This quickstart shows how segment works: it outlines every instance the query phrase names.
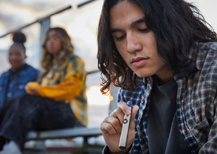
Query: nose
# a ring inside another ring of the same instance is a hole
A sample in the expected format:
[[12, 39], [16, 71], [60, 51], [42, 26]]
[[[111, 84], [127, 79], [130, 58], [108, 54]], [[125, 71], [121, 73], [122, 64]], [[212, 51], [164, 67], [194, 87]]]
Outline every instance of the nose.
[[128, 34], [127, 37], [127, 52], [131, 53], [135, 53], [134, 52], [142, 50], [142, 44], [140, 43], [138, 38], [132, 34]]
[[48, 44], [53, 44], [54, 40], [53, 42], [53, 39], [49, 39], [48, 42]]
[[9, 54], [9, 59], [13, 60], [16, 59], [16, 55], [14, 54], [10, 55]]

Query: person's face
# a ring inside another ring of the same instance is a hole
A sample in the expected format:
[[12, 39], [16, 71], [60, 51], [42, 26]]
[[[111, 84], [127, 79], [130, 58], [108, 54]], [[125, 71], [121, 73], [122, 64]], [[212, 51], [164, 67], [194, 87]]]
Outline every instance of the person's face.
[[147, 77], [156, 74], [159, 78], [163, 80], [164, 76], [170, 74], [171, 76], [171, 72], [168, 69], [166, 65], [163, 61], [159, 56], [157, 50], [157, 44], [155, 34], [146, 26], [144, 13], [141, 7], [136, 4], [126, 0], [121, 2], [120, 2], [111, 8], [110, 13], [110, 27], [115, 44], [118, 51], [126, 63], [135, 74], [140, 77]]
[[9, 50], [9, 54], [8, 59], [9, 57], [9, 62], [11, 65], [12, 70], [17, 70], [19, 69], [24, 65], [26, 57], [25, 53], [23, 48], [18, 45], [13, 45]]
[[60, 39], [59, 39], [55, 30], [51, 30], [48, 34], [48, 36], [46, 42], [46, 48], [48, 51], [50, 53], [54, 55], [58, 53], [62, 48], [62, 43]]

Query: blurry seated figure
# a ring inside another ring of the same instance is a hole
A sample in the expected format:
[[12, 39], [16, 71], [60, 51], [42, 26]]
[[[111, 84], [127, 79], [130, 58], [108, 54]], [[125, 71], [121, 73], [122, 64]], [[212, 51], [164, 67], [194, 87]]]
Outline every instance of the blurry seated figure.
[[37, 81], [38, 76], [39, 72], [38, 70], [27, 64], [26, 65], [25, 59], [27, 58], [26, 53], [26, 49], [24, 45], [26, 41], [26, 36], [21, 32], [19, 31], [14, 33], [13, 38], [14, 43], [12, 45], [9, 49], [8, 58], [11, 68], [7, 71], [2, 74], [0, 78], [0, 109], [3, 105], [6, 100], [16, 97], [24, 93], [25, 93], [25, 87], [28, 82], [33, 81]]
[[9, 146], [14, 145], [13, 149], [17, 149], [16, 154], [22, 152], [26, 135], [29, 130], [37, 130], [35, 131], [77, 127], [83, 127], [87, 125], [87, 112], [86, 89], [85, 79], [86, 73], [84, 64], [81, 58], [80, 58], [74, 54], [74, 49], [71, 43], [71, 39], [65, 30], [56, 26], [55, 28], [51, 28], [47, 31], [43, 45], [43, 53], [41, 65], [44, 71], [39, 79], [39, 82], [29, 82], [26, 87], [26, 91], [27, 93], [5, 103], [0, 116], [0, 147], [1, 149], [0, 154], [2, 154]]

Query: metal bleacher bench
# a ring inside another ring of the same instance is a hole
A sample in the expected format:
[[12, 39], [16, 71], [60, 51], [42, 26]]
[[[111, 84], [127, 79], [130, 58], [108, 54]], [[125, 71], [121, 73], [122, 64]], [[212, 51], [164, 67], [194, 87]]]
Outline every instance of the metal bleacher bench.
[[[38, 132], [34, 131], [30, 131], [27, 136], [27, 141], [30, 140], [37, 140], [37, 145], [34, 149], [34, 151], [38, 153], [41, 152], [44, 154], [46, 153], [46, 149], [44, 141], [48, 139], [62, 139], [78, 137], [83, 137], [84, 139], [82, 147], [83, 150], [82, 153], [101, 152], [103, 147], [104, 146], [100, 146], [90, 145], [88, 142], [88, 138], [91, 137], [96, 137], [103, 134], [102, 133], [100, 129], [101, 128], [87, 128], [81, 127], [83, 128], [68, 128], [56, 130], [42, 131]], [[33, 153], [33, 151], [32, 151], [28, 153]]]
[[[24, 152], [24, 154], [33, 154], [37, 153], [44, 154], [48, 153], [47, 151], [46, 153], [45, 140], [50, 139], [63, 139], [79, 137], [83, 137], [84, 141], [83, 139], [82, 150], [83, 148], [82, 154], [93, 154], [102, 153], [103, 145], [92, 145], [88, 143], [88, 138], [92, 137], [96, 137], [102, 135], [102, 133], [99, 127], [80, 127], [82, 128], [76, 127], [78, 128], [68, 128], [56, 130], [36, 131], [32, 131], [28, 132], [26, 139], [26, 141], [35, 140], [36, 142], [36, 144], [33, 151], [32, 148], [30, 151]], [[118, 89], [119, 88], [113, 87], [111, 93], [114, 99], [110, 102], [109, 107], [109, 113], [115, 109], [117, 105], [116, 102], [116, 97]], [[92, 72], [87, 73], [90, 74], [98, 72], [99, 71], [96, 71]]]

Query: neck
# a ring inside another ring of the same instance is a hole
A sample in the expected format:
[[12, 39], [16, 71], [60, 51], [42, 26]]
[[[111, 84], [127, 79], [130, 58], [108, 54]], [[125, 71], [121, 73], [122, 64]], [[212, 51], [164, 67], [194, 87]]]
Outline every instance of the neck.
[[23, 64], [23, 65], [17, 68], [13, 68], [12, 66], [11, 71], [16, 72], [17, 72], [22, 69], [25, 64]]
[[156, 74], [159, 79], [159, 84], [162, 85], [172, 80], [173, 78], [174, 80], [174, 77], [171, 71], [171, 69], [170, 71], [168, 67], [164, 67], [162, 71], [157, 73], [158, 74]]
[[53, 58], [55, 61], [58, 57], [58, 54], [53, 54]]

